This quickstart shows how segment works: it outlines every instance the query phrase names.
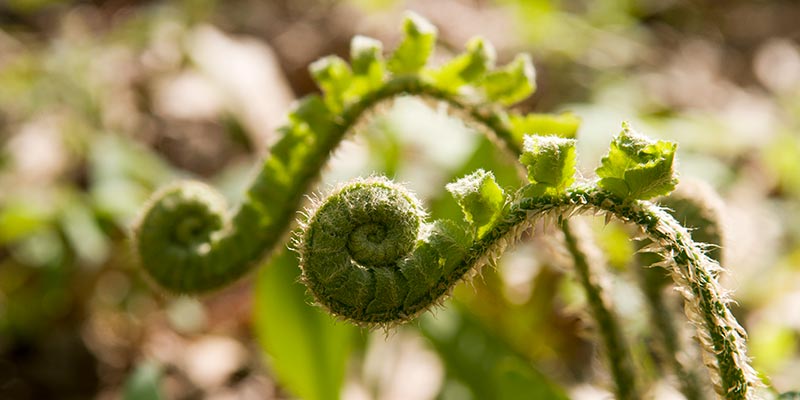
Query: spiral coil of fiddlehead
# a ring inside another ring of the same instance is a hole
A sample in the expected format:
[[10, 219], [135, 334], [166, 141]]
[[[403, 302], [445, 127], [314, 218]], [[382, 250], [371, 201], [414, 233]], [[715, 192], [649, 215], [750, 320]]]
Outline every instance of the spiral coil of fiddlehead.
[[[672, 163], [676, 146], [669, 142], [654, 142], [632, 133], [626, 126], [597, 171], [598, 187], [574, 185], [574, 141], [561, 138], [526, 138], [525, 133], [550, 133], [572, 138], [578, 125], [573, 115], [517, 114], [504, 108], [528, 96], [535, 88], [530, 58], [521, 55], [504, 67], [494, 68], [494, 53], [487, 41], [473, 39], [464, 53], [438, 68], [425, 67], [435, 44], [436, 28], [413, 14], [403, 22], [404, 38], [386, 61], [379, 42], [363, 37], [354, 38], [350, 64], [335, 56], [323, 59], [311, 65], [311, 73], [325, 95], [307, 97], [298, 103], [241, 203], [226, 218], [220, 197], [200, 184], [178, 185], [159, 192], [144, 211], [135, 230], [139, 257], [153, 281], [169, 291], [192, 293], [214, 290], [242, 276], [286, 235], [295, 213], [332, 151], [376, 106], [399, 95], [415, 95], [446, 103], [453, 112], [495, 137], [514, 155], [521, 155], [531, 183], [509, 198], [483, 170], [448, 186], [464, 211], [465, 223], [425, 222], [417, 202], [391, 183], [378, 179], [344, 187], [334, 194], [363, 199], [383, 210], [396, 199], [413, 213], [394, 213], [400, 217], [414, 215], [420, 231], [401, 230], [403, 237], [415, 239], [395, 251], [382, 244], [387, 235], [386, 221], [367, 220], [363, 227], [348, 231], [346, 245], [337, 244], [318, 226], [331, 217], [311, 217], [299, 243], [305, 278], [318, 302], [334, 313], [359, 323], [389, 323], [406, 320], [442, 301], [458, 281], [469, 277], [483, 265], [492, 263], [538, 218], [552, 217], [561, 220], [578, 213], [603, 213], [637, 225], [654, 243], [653, 249], [672, 261], [665, 264], [685, 299], [687, 312], [709, 357], [714, 359], [712, 375], [719, 393], [728, 398], [746, 398], [758, 381], [745, 354], [744, 334], [727, 307], [728, 301], [713, 276], [720, 267], [707, 257], [675, 220], [645, 200], [669, 192], [675, 185]], [[309, 243], [326, 243], [345, 251], [346, 256], [317, 249]], [[317, 210], [334, 210], [343, 202], [324, 201]], [[353, 257], [332, 263], [316, 261], [328, 257]], [[369, 187], [384, 194], [377, 196], [360, 193]], [[361, 283], [349, 283], [347, 275], [361, 275]], [[377, 254], [379, 262], [367, 261]]]
[[352, 182], [333, 192], [314, 211], [298, 240], [303, 282], [307, 285], [317, 302], [334, 314], [359, 324], [391, 324], [406, 320], [427, 309], [442, 296], [436, 293], [439, 280], [448, 277], [448, 268], [465, 253], [466, 234], [442, 222], [432, 223], [425, 222], [425, 213], [417, 199], [402, 187], [380, 177]]

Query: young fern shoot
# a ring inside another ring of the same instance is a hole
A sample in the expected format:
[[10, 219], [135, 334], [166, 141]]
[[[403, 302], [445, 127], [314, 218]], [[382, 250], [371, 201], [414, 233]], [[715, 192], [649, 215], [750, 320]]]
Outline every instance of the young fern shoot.
[[[635, 133], [626, 125], [597, 170], [600, 181], [575, 183], [575, 133], [578, 123], [573, 115], [518, 114], [505, 108], [531, 94], [535, 88], [533, 66], [528, 56], [519, 56], [506, 66], [495, 68], [493, 47], [481, 38], [470, 41], [465, 52], [436, 69], [425, 66], [435, 46], [436, 28], [420, 17], [410, 14], [403, 23], [404, 39], [385, 61], [379, 41], [359, 36], [352, 41], [351, 65], [337, 57], [327, 57], [311, 65], [311, 72], [325, 96], [310, 96], [300, 101], [242, 201], [230, 214], [214, 190], [200, 183], [177, 184], [158, 192], [147, 205], [134, 231], [137, 250], [147, 275], [164, 290], [179, 293], [203, 293], [226, 285], [244, 275], [279, 244], [290, 229], [294, 215], [334, 149], [375, 107], [400, 95], [414, 95], [447, 103], [453, 112], [498, 140], [503, 147], [520, 160], [530, 182], [509, 196], [497, 185], [491, 172], [480, 170], [447, 186], [464, 212], [465, 221], [428, 220], [420, 202], [404, 188], [383, 178], [362, 179], [343, 185], [316, 206], [297, 237], [303, 280], [318, 303], [334, 314], [360, 325], [389, 325], [404, 322], [442, 302], [459, 281], [472, 277], [483, 265], [491, 264], [540, 218], [565, 221], [575, 214], [601, 214], [636, 225], [652, 242], [685, 300], [687, 314], [706, 353], [717, 393], [728, 399], [749, 399], [759, 382], [745, 353], [745, 334], [727, 307], [729, 301], [715, 279], [719, 265], [707, 257], [676, 219], [646, 200], [672, 191], [676, 182], [673, 166], [675, 143], [650, 140]], [[525, 136], [551, 133], [559, 136]]]

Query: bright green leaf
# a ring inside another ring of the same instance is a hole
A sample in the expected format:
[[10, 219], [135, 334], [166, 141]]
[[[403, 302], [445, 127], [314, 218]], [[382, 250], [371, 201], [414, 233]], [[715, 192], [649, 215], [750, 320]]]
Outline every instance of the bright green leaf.
[[510, 105], [524, 99], [533, 93], [536, 89], [535, 78], [535, 70], [530, 56], [526, 54], [520, 54], [510, 63], [502, 68], [491, 72], [486, 76], [481, 84], [482, 89], [489, 100], [498, 102], [504, 105]]
[[276, 255], [269, 264], [262, 269], [258, 277], [255, 313], [256, 330], [260, 343], [267, 354], [270, 367], [282, 384], [297, 397], [309, 400], [338, 399], [345, 373], [347, 361], [354, 341], [355, 327], [339, 322], [319, 308], [311, 307], [304, 288], [298, 281], [300, 273], [296, 256], [284, 249], [280, 254]]
[[351, 60], [353, 73], [355, 77], [364, 80], [367, 87], [370, 89], [379, 87], [383, 80], [385, 72], [385, 66], [382, 57], [382, 43], [375, 39], [364, 36], [358, 35], [353, 37], [351, 44]]
[[328, 56], [314, 62], [308, 67], [312, 77], [325, 94], [325, 100], [329, 107], [335, 110], [341, 110], [345, 104], [346, 100], [346, 93], [352, 84], [352, 72], [348, 64], [338, 56]]
[[409, 12], [406, 15], [403, 25], [404, 37], [388, 61], [388, 67], [391, 72], [395, 74], [412, 74], [416, 73], [423, 68], [434, 49], [437, 33], [437, 29], [432, 24], [422, 17], [417, 14]]
[[466, 220], [475, 228], [479, 236], [489, 229], [501, 212], [505, 201], [504, 192], [496, 182], [493, 173], [479, 169], [473, 173], [452, 183], [446, 185], [447, 190], [451, 193], [461, 207]]
[[677, 183], [677, 179], [673, 170], [674, 155], [677, 147], [676, 143], [662, 140], [655, 141], [641, 135], [632, 130], [627, 124], [623, 124], [623, 131], [612, 141], [609, 153], [601, 160], [601, 165], [596, 171], [600, 178], [599, 185], [603, 188], [622, 198], [639, 199], [649, 199], [656, 196], [665, 195], [672, 191]]
[[309, 169], [314, 169], [307, 160], [320, 156], [309, 153], [325, 147], [318, 144], [319, 141], [331, 140], [335, 124], [330, 110], [320, 98], [312, 95], [299, 100], [289, 115], [289, 123], [281, 129], [282, 138], [273, 145], [261, 171], [260, 177], [248, 191], [248, 195], [262, 200], [254, 203], [260, 210], [265, 221], [272, 221], [282, 218], [288, 213], [294, 212], [292, 196], [296, 196], [296, 181], [309, 173]]
[[357, 35], [351, 41], [351, 49], [352, 77], [348, 86], [343, 88], [342, 98], [345, 104], [358, 99], [370, 92], [379, 89], [383, 83], [386, 72], [386, 67], [382, 57], [382, 43], [378, 40], [363, 36]]
[[472, 83], [483, 77], [487, 71], [493, 68], [496, 55], [493, 45], [482, 38], [477, 37], [470, 40], [466, 47], [467, 49], [465, 53], [455, 58], [431, 74], [432, 78], [437, 87], [451, 92], [455, 92], [464, 85]]
[[533, 136], [529, 135], [524, 137], [523, 151], [520, 157], [520, 162], [527, 167], [529, 181], [536, 187], [539, 194], [547, 192], [563, 192], [574, 180], [576, 157], [575, 140], [563, 138], [556, 136]]

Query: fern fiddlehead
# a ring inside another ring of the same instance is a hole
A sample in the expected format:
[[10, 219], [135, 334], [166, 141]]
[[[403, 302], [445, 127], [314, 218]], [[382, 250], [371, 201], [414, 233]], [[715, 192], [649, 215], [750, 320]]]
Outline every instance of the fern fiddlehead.
[[[439, 226], [428, 224], [424, 221], [425, 214], [418, 200], [403, 188], [384, 179], [372, 178], [353, 182], [332, 193], [317, 209], [307, 224], [299, 241], [300, 263], [303, 273], [302, 278], [317, 301], [331, 312], [359, 324], [376, 323], [390, 323], [409, 318], [427, 309], [436, 298], [430, 298], [431, 286], [439, 280], [434, 274], [441, 266], [436, 262], [433, 269], [430, 262], [440, 259], [441, 240], [451, 239]], [[454, 260], [464, 253], [458, 251], [459, 242], [452, 239]], [[421, 247], [418, 242], [427, 244]]]
[[[285, 236], [296, 210], [333, 149], [377, 104], [400, 95], [416, 95], [445, 102], [451, 109], [499, 139], [512, 153], [521, 154], [531, 182], [511, 198], [505, 195], [488, 172], [478, 172], [448, 187], [463, 208], [469, 230], [447, 221], [426, 222], [418, 202], [396, 185], [380, 179], [361, 181], [341, 188], [311, 216], [299, 242], [304, 279], [319, 302], [334, 313], [360, 323], [388, 323], [404, 321], [440, 302], [459, 280], [467, 278], [485, 263], [492, 263], [535, 219], [548, 216], [562, 218], [578, 213], [603, 213], [637, 225], [667, 259], [672, 277], [684, 296], [688, 315], [710, 359], [717, 392], [727, 398], [747, 398], [751, 387], [759, 384], [745, 356], [744, 333], [731, 315], [713, 272], [720, 267], [708, 258], [675, 220], [644, 199], [670, 191], [675, 182], [672, 172], [673, 143], [648, 141], [625, 130], [616, 140], [598, 172], [599, 186], [574, 186], [574, 141], [527, 139], [532, 145], [523, 142], [524, 133], [574, 133], [577, 124], [572, 116], [517, 115], [502, 108], [529, 95], [534, 90], [532, 65], [527, 57], [519, 57], [506, 66], [495, 70], [491, 45], [479, 39], [470, 42], [465, 53], [436, 70], [425, 67], [435, 40], [435, 28], [413, 15], [404, 22], [405, 37], [388, 61], [383, 61], [379, 42], [359, 36], [353, 41], [352, 66], [333, 56], [313, 64], [310, 71], [326, 95], [305, 98], [290, 115], [281, 139], [275, 144], [240, 206], [227, 216], [218, 195], [202, 184], [177, 185], [159, 192], [143, 213], [135, 230], [138, 253], [152, 280], [169, 291], [195, 293], [215, 289], [242, 276]], [[333, 220], [355, 219], [359, 226], [341, 231], [327, 231]], [[369, 206], [364, 210], [348, 208], [363, 200]], [[404, 238], [397, 249], [385, 241]], [[403, 228], [395, 231], [396, 221], [407, 219]]]

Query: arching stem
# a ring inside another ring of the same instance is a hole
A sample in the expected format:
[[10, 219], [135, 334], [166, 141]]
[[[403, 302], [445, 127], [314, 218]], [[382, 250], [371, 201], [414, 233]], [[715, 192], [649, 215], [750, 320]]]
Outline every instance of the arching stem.
[[621, 220], [638, 226], [645, 235], [660, 247], [662, 253], [669, 262], [668, 268], [677, 289], [684, 297], [685, 311], [690, 322], [695, 326], [717, 393], [727, 399], [748, 399], [752, 388], [762, 384], [750, 365], [745, 346], [746, 334], [727, 307], [729, 300], [713, 275], [713, 271], [720, 268], [713, 260], [709, 259], [691, 239], [687, 231], [669, 215], [651, 203], [636, 201], [624, 201], [610, 193], [594, 187], [574, 187], [557, 196], [523, 197], [512, 205], [504, 220], [496, 224], [492, 230], [472, 246], [468, 256], [457, 270], [464, 274], [475, 266], [496, 259], [511, 242], [518, 239], [520, 232], [534, 221], [545, 216], [570, 216], [581, 213], [608, 214]]

